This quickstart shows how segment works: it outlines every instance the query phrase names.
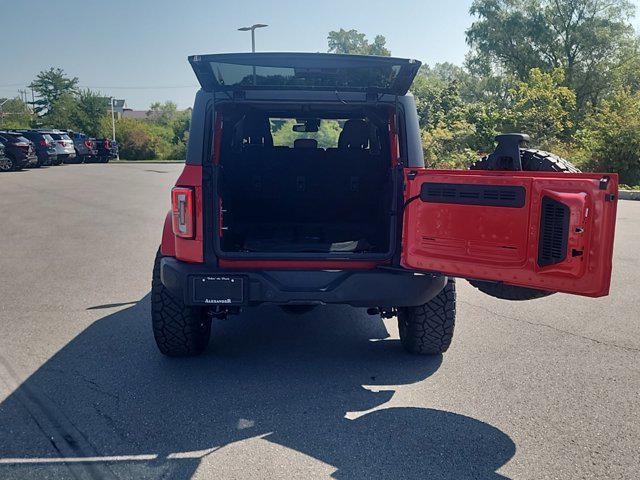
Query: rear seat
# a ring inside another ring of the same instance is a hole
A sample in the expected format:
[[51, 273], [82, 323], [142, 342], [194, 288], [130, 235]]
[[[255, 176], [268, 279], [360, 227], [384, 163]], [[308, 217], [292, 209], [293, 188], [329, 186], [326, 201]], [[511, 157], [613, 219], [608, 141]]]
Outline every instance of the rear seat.
[[293, 148], [274, 146], [270, 131], [265, 136], [265, 125], [257, 126], [249, 143], [245, 143], [232, 161], [226, 162], [225, 175], [234, 187], [229, 193], [232, 199], [234, 213], [248, 220], [256, 214], [280, 222], [303, 223], [311, 217], [318, 222], [330, 221], [338, 216], [342, 219], [358, 220], [366, 209], [369, 215], [371, 208], [377, 207], [376, 199], [380, 197], [385, 187], [386, 169], [379, 168], [381, 156], [370, 148], [372, 142], [369, 124], [361, 120], [348, 120], [340, 136], [339, 148], [320, 149], [314, 139], [297, 139]]

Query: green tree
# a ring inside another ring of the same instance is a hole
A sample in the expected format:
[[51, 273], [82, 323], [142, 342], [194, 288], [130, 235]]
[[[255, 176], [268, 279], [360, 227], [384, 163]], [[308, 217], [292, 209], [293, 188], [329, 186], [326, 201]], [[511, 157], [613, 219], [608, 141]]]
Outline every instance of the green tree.
[[80, 130], [80, 120], [81, 112], [77, 98], [70, 93], [63, 93], [54, 100], [46, 114], [38, 119], [38, 123], [45, 127], [54, 128], [76, 130]]
[[18, 97], [12, 99], [0, 98], [0, 104], [4, 104], [0, 109], [1, 115], [0, 117], [0, 128], [29, 128], [32, 116], [27, 104]]
[[177, 116], [177, 105], [173, 102], [167, 101], [163, 103], [159, 102], [152, 103], [146, 115], [148, 120], [164, 126], [170, 126]]
[[37, 94], [38, 98], [35, 102], [34, 107], [35, 111], [38, 115], [42, 115], [51, 111], [55, 103], [64, 95], [73, 95], [77, 93], [77, 86], [79, 81], [77, 77], [68, 77], [61, 68], [50, 68], [49, 70], [41, 71], [33, 82], [28, 86]]
[[455, 80], [449, 80], [437, 77], [429, 74], [429, 70], [425, 70], [414, 80], [411, 90], [414, 95], [421, 127], [430, 129], [440, 125], [448, 126], [464, 118], [464, 105], [460, 96], [459, 89], [459, 83]]
[[97, 92], [87, 89], [79, 92], [77, 99], [78, 106], [77, 111], [78, 111], [75, 123], [79, 130], [92, 137], [96, 137], [100, 135], [101, 128], [104, 118], [108, 116], [108, 111], [110, 107], [110, 99]]
[[532, 69], [526, 81], [518, 82], [515, 88], [510, 91], [512, 98], [512, 105], [505, 115], [504, 130], [519, 131], [529, 133], [538, 145], [551, 145], [557, 139], [567, 140], [573, 125], [572, 120], [576, 103], [575, 93], [569, 88], [562, 85], [564, 81], [564, 72], [560, 69], [556, 69], [549, 73], [544, 73], [539, 69]]
[[367, 39], [365, 34], [361, 33], [354, 29], [348, 30], [341, 29], [337, 31], [330, 31], [328, 35], [328, 53], [347, 54], [372, 55], [383, 56], [390, 56], [391, 52], [386, 47], [386, 38], [381, 35], [377, 35], [371, 44]]
[[500, 69], [514, 74], [521, 80], [525, 80], [533, 67], [549, 72], [559, 67], [566, 72], [565, 83], [575, 91], [580, 112], [584, 113], [588, 101], [594, 106], [608, 90], [613, 74], [623, 61], [622, 55], [625, 49], [634, 39], [634, 31], [628, 20], [635, 10], [628, 0], [474, 0], [470, 12], [478, 18], [467, 31], [467, 42], [472, 48], [468, 63], [471, 68], [486, 73]]
[[[162, 152], [162, 148], [158, 148], [161, 143], [158, 137], [152, 133], [150, 125], [146, 122], [135, 119], [123, 118], [116, 121], [116, 137], [118, 141], [120, 157], [125, 159], [132, 160], [155, 159], [161, 158]], [[103, 121], [103, 133], [110, 132], [110, 122]]]
[[585, 126], [576, 133], [577, 142], [582, 151], [583, 166], [592, 171], [614, 172], [619, 174], [621, 182], [630, 185], [640, 185], [640, 92], [632, 93], [628, 90], [621, 90], [612, 95], [612, 99], [604, 100], [597, 111], [593, 112], [585, 121]]

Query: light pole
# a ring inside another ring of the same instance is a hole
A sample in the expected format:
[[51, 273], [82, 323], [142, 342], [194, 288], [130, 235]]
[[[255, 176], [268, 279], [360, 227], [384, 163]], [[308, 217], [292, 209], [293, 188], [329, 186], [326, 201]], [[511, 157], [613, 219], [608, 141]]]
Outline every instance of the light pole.
[[[111, 96], [111, 109], [112, 129], [112, 139], [115, 144], [116, 139], [115, 130], [115, 120], [114, 103], [115, 99]], [[119, 160], [119, 150], [118, 148], [117, 160]]]
[[[239, 28], [238, 31], [251, 31], [252, 53], [255, 53], [255, 30], [259, 28], [263, 28], [269, 26], [266, 24], [255, 24], [251, 26], [243, 27]], [[257, 82], [256, 75], [256, 68], [254, 64], [253, 69], [253, 83], [255, 86]]]
[[5, 103], [6, 103], [10, 100], [8, 97], [6, 100], [1, 103], [0, 104], [0, 125], [3, 125], [4, 119], [3, 107]]
[[252, 53], [255, 53], [255, 30], [259, 28], [263, 28], [269, 26], [266, 24], [255, 24], [251, 26], [243, 27], [239, 28], [238, 31], [251, 31], [252, 49]]

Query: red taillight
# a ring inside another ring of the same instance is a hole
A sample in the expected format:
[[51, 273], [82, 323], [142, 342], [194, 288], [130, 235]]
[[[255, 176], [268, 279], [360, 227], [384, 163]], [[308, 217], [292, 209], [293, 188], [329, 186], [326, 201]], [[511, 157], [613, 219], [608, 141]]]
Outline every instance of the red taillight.
[[106, 149], [109, 149], [110, 148], [110, 144], [109, 140], [105, 139], [103, 143], [103, 147]]
[[174, 187], [171, 194], [172, 200], [172, 217], [173, 233], [177, 236], [183, 238], [194, 238], [194, 207], [193, 200], [194, 192], [192, 188], [178, 187]]
[[46, 140], [42, 139], [39, 141], [39, 145], [42, 146], [46, 146], [44, 147], [48, 146], [48, 144]]
[[84, 143], [87, 148], [91, 149], [92, 147], [92, 142], [89, 140], [85, 140]]

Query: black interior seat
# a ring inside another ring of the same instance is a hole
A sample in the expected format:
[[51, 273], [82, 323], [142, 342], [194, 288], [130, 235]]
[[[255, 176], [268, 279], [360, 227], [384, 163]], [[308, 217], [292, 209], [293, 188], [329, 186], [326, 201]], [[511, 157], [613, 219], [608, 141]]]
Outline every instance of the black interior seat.
[[375, 127], [363, 119], [351, 119], [346, 121], [339, 138], [338, 148], [328, 149], [327, 154], [327, 161], [328, 167], [332, 172], [333, 183], [330, 188], [331, 194], [336, 197], [338, 206], [349, 218], [356, 220], [365, 208], [369, 210], [380, 208], [377, 201], [382, 195], [388, 169], [380, 164], [381, 158], [379, 144]]

